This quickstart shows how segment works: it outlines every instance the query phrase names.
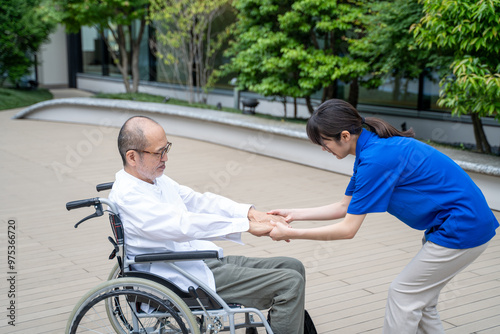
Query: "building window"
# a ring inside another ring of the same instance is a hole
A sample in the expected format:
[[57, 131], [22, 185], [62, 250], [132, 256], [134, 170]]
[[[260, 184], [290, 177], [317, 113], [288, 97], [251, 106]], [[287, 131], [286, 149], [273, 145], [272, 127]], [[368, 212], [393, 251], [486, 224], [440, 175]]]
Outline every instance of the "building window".
[[424, 103], [422, 109], [424, 110], [443, 111], [448, 109], [441, 108], [437, 105], [437, 101], [439, 98], [439, 92], [440, 88], [439, 86], [440, 78], [436, 72], [432, 72], [427, 75], [423, 75], [423, 83], [422, 92]]
[[[120, 59], [120, 53], [119, 46], [112, 33], [109, 29], [104, 29], [103, 34], [106, 38], [109, 44], [108, 46], [95, 27], [81, 27], [81, 34], [83, 73], [115, 77], [123, 77], [115, 61]], [[141, 41], [139, 63], [140, 75], [141, 80], [149, 80], [150, 76], [148, 37], [146, 33]], [[132, 24], [132, 30], [137, 35], [139, 28], [139, 24]], [[130, 50], [129, 39], [127, 35], [125, 38], [127, 42], [126, 48], [128, 53]], [[129, 64], [133, 61], [129, 58]]]
[[367, 89], [363, 87], [360, 87], [359, 94], [359, 104], [379, 105], [413, 109], [417, 109], [417, 104], [419, 84], [418, 80], [409, 80], [405, 78], [389, 77], [385, 81], [381, 86], [376, 89]]
[[82, 57], [83, 73], [94, 74], [102, 75], [102, 43], [98, 33], [96, 29], [92, 27], [82, 27], [81, 32]]

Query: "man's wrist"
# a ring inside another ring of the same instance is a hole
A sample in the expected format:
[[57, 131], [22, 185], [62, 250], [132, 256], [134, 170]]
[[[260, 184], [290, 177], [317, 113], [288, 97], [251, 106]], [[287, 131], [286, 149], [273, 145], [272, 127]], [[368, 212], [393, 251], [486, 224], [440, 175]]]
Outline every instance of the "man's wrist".
[[254, 206], [251, 206], [248, 211], [247, 217], [249, 221], [253, 220], [257, 220], [254, 218], [256, 218], [255, 216], [257, 212], [257, 211]]

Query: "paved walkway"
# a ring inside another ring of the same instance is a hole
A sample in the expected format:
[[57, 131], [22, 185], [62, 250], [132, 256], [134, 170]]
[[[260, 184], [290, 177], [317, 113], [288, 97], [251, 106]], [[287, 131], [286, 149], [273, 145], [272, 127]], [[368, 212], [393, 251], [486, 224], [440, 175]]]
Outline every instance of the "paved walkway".
[[[112, 247], [106, 239], [110, 233], [107, 220], [103, 218], [86, 222], [77, 229], [72, 228], [75, 222], [92, 211], [83, 209], [67, 212], [64, 205], [67, 201], [96, 196], [95, 184], [113, 180], [114, 174], [121, 166], [116, 147], [118, 129], [74, 124], [10, 119], [20, 109], [0, 112], [0, 217], [2, 224], [0, 239], [2, 247], [1, 264], [0, 333], [62, 333], [71, 309], [85, 292], [105, 279], [113, 263], [106, 259]], [[420, 248], [421, 233], [410, 229], [387, 214], [370, 214], [354, 240], [331, 242], [294, 241], [288, 244], [273, 242], [269, 239], [244, 235], [245, 246], [222, 243], [226, 254], [241, 254], [255, 256], [292, 255], [303, 261], [307, 269], [307, 305], [320, 333], [381, 333], [387, 288], [391, 281]], [[239, 201], [253, 203], [262, 210], [280, 207], [303, 207], [326, 204], [341, 199], [348, 177], [308, 167], [185, 138], [168, 137], [174, 143], [165, 172], [178, 181], [200, 191], [211, 190]], [[442, 292], [439, 307], [447, 334], [500, 333], [500, 238], [496, 237], [486, 252], [474, 263], [451, 282]], [[8, 226], [15, 226], [15, 256], [12, 269], [8, 268], [7, 248]], [[8, 325], [11, 301], [15, 307], [15, 327]], [[319, 226], [328, 223], [316, 222], [300, 222], [298, 226]], [[15, 293], [14, 299], [9, 290]]]

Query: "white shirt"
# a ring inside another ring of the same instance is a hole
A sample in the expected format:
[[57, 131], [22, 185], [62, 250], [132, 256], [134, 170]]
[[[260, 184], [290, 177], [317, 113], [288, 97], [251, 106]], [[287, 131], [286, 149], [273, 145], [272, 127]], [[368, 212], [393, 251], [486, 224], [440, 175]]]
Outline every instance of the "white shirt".
[[[128, 255], [133, 256], [146, 253], [173, 251], [217, 250], [222, 258], [222, 249], [208, 240], [225, 239], [241, 243], [241, 232], [249, 230], [249, 222], [247, 216], [251, 204], [240, 204], [221, 196], [210, 193], [202, 194], [194, 191], [188, 187], [180, 185], [168, 177], [163, 175], [155, 180], [155, 185], [145, 182], [122, 170], [116, 173], [116, 179], [108, 198], [116, 204], [125, 232], [125, 239]], [[134, 269], [148, 271], [169, 279], [182, 289], [187, 291], [188, 287], [195, 285], [189, 280], [179, 275], [175, 270], [171, 269], [163, 263], [134, 265]], [[215, 283], [213, 274], [202, 260], [196, 261], [177, 262], [176, 264], [202, 280], [215, 291]]]

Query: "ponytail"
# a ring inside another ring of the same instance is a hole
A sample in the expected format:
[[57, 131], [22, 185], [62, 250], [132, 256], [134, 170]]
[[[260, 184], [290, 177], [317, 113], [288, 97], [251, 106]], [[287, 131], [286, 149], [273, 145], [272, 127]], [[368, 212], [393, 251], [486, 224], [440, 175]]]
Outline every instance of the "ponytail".
[[387, 138], [396, 136], [407, 137], [414, 137], [415, 134], [413, 129], [409, 128], [411, 129], [405, 131], [401, 131], [392, 126], [392, 125], [381, 119], [373, 117], [367, 117], [365, 123], [367, 126], [369, 131], [376, 133], [379, 137], [383, 138]]
[[347, 131], [351, 134], [357, 135], [361, 133], [364, 126], [370, 131], [375, 133], [382, 138], [386, 138], [395, 136], [410, 137], [414, 137], [414, 132], [412, 128], [406, 131], [400, 131], [388, 123], [381, 119], [373, 117], [363, 118], [359, 113], [352, 105], [345, 101], [338, 99], [332, 99], [326, 101], [320, 105], [308, 121], [306, 129], [309, 139], [314, 143], [323, 146], [323, 141], [326, 139], [340, 140], [340, 136], [343, 131]]

